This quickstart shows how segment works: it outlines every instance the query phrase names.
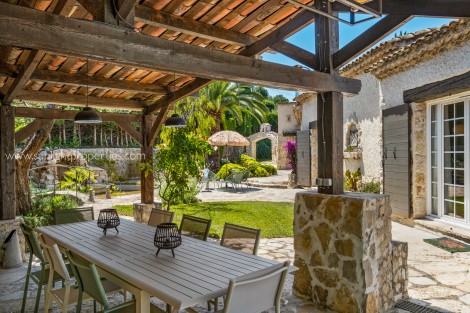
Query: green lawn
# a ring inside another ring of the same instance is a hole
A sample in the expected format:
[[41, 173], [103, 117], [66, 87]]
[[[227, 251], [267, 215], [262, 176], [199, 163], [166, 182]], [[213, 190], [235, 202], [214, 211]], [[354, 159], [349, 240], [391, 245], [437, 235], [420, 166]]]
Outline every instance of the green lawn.
[[[184, 204], [171, 206], [171, 210], [176, 213], [174, 222], [179, 224], [183, 214], [194, 215], [203, 218], [212, 219], [212, 224], [210, 232], [210, 237], [220, 238], [222, 234], [223, 228], [225, 222], [241, 225], [249, 227], [262, 229], [262, 238], [293, 237], [293, 203], [257, 202], [205, 202], [207, 203]], [[120, 215], [133, 216], [132, 205], [115, 205], [114, 207]]]

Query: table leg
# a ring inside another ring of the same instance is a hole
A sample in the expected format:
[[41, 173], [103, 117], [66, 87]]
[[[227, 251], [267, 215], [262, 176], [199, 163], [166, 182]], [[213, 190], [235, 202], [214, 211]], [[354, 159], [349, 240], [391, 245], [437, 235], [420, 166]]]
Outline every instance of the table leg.
[[150, 296], [147, 292], [143, 291], [140, 291], [135, 295], [136, 299], [136, 312], [145, 313], [149, 313], [151, 312], [150, 307]]

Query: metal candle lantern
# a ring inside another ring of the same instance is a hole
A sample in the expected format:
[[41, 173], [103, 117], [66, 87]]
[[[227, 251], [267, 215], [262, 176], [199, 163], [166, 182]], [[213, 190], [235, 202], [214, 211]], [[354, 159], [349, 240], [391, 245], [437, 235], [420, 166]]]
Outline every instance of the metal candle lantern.
[[120, 220], [118, 215], [115, 209], [102, 209], [100, 211], [97, 223], [98, 227], [102, 228], [103, 230], [104, 235], [106, 236], [106, 230], [110, 228], [114, 228], [119, 234], [119, 232], [117, 228], [120, 224]]
[[173, 257], [175, 257], [174, 248], [180, 246], [182, 241], [181, 236], [178, 231], [177, 225], [173, 223], [162, 223], [157, 226], [154, 238], [154, 244], [158, 249], [156, 253], [157, 256], [161, 249], [171, 249]]

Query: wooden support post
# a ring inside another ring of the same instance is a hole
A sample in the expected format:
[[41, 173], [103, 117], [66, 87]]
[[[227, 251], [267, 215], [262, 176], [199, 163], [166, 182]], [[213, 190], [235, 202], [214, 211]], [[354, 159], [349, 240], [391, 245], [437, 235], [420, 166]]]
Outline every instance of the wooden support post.
[[[342, 94], [338, 92], [326, 92], [317, 94], [318, 138], [318, 174], [320, 178], [331, 179], [333, 185], [329, 186], [318, 186], [319, 193], [338, 194], [343, 194], [343, 98]], [[337, 74], [334, 69], [333, 64], [333, 54], [338, 50], [339, 44], [339, 31], [338, 22], [323, 16], [318, 15], [315, 20], [315, 33], [316, 59], [317, 70], [324, 73]], [[322, 0], [315, 3], [316, 8], [326, 12], [328, 7], [328, 0]]]
[[[142, 136], [141, 157], [141, 162], [146, 163], [153, 167], [153, 148], [154, 142], [151, 142], [150, 138], [151, 129], [153, 125], [154, 121], [154, 116], [150, 115], [143, 115], [142, 117], [141, 132]], [[141, 171], [141, 203], [148, 204], [154, 204], [154, 180], [153, 171]]]
[[0, 220], [14, 219], [16, 215], [15, 177], [15, 143], [14, 120], [14, 107], [8, 106], [0, 106]]

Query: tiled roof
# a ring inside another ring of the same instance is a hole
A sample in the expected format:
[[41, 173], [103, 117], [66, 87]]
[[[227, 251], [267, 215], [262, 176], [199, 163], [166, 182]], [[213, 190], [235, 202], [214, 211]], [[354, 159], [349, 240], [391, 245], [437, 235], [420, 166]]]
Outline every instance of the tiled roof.
[[470, 19], [462, 19], [449, 22], [449, 24], [434, 28], [421, 30], [417, 32], [397, 37], [382, 43], [365, 53], [360, 57], [347, 65], [341, 69], [341, 75], [349, 77], [355, 77], [364, 73], [370, 73], [379, 79], [383, 79], [405, 70], [430, 59], [441, 53], [458, 47], [470, 40]]

